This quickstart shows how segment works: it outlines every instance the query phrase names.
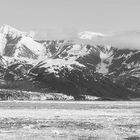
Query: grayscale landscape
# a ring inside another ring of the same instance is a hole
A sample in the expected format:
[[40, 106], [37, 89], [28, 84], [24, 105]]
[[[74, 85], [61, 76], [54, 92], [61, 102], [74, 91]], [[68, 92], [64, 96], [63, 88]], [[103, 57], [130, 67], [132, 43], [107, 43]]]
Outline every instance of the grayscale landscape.
[[0, 0], [0, 140], [140, 140], [140, 15], [140, 0]]
[[89, 101], [85, 102], [81, 101], [77, 102], [77, 101], [33, 101], [4, 101], [0, 103], [0, 139], [3, 140], [63, 140], [140, 140], [140, 102], [134, 101], [133, 102], [129, 101], [95, 101], [91, 102]]

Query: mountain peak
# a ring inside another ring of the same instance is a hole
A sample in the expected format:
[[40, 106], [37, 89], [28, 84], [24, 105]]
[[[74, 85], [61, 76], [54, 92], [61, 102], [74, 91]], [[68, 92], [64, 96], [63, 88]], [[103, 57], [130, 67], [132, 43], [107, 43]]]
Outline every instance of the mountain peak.
[[13, 39], [18, 38], [23, 36], [32, 37], [32, 36], [29, 31], [29, 33], [27, 32], [23, 32], [18, 30], [14, 28], [9, 25], [5, 25], [7, 24], [3, 25], [0, 29], [0, 33], [4, 34], [4, 35]]
[[13, 38], [22, 36], [24, 34], [22, 32], [8, 25], [4, 25], [0, 28], [0, 32], [3, 33], [3, 34]]

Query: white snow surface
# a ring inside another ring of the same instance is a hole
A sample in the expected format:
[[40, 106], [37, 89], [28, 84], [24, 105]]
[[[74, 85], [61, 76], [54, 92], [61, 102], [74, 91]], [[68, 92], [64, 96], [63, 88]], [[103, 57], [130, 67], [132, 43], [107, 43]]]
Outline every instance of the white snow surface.
[[105, 52], [100, 51], [100, 58], [103, 60], [109, 58], [112, 54], [112, 52], [107, 53]]
[[[45, 67], [46, 68], [46, 72], [55, 73], [56, 75], [57, 77], [57, 75], [61, 69], [65, 68], [64, 67], [69, 69], [70, 70], [74, 69], [74, 65], [80, 68], [84, 68], [85, 66], [76, 61], [72, 60], [57, 59], [48, 59], [48, 58], [44, 60], [43, 59], [42, 63], [39, 63], [40, 67], [39, 65], [39, 68]], [[41, 64], [43, 65], [40, 65]]]
[[68, 51], [67, 51], [69, 55], [76, 55], [85, 56], [83, 55], [87, 54], [88, 49], [86, 47], [79, 44], [73, 45], [73, 48]]
[[33, 33], [32, 32], [26, 33], [28, 32], [22, 32], [8, 25], [3, 25], [0, 29], [0, 33], [5, 34], [3, 35], [7, 35], [13, 39], [19, 37], [25, 36], [30, 37], [32, 37]]
[[97, 65], [96, 69], [96, 73], [97, 72], [104, 74], [108, 73], [109, 66], [110, 66], [112, 62], [114, 55], [113, 57], [113, 52], [111, 51], [110, 50], [111, 47], [110, 46], [106, 46], [105, 50], [106, 49], [105, 51], [100, 51], [100, 56], [101, 62]]
[[31, 38], [29, 37], [23, 36], [19, 42], [18, 41], [17, 47], [19, 47], [23, 45], [24, 45], [29, 49], [35, 54], [40, 55], [45, 55], [45, 47], [41, 44], [35, 41]]
[[[89, 54], [90, 53], [90, 49], [87, 49], [86, 45], [79, 44], [75, 44], [71, 47], [72, 46], [68, 46], [71, 48], [62, 52], [65, 53], [69, 54], [65, 57], [64, 58], [68, 60], [74, 60], [78, 59], [78, 58]], [[60, 58], [63, 58], [63, 56], [61, 57], [60, 55]]]
[[18, 40], [17, 44], [15, 44], [15, 52], [13, 56], [16, 59], [20, 57], [22, 60], [22, 56], [21, 58], [20, 54], [24, 54], [25, 49], [22, 49], [23, 46], [24, 48], [24, 46], [28, 48], [33, 54], [39, 57], [43, 57], [45, 54], [45, 47], [44, 45], [33, 40], [32, 35], [33, 33], [32, 32], [28, 33], [26, 32], [22, 32], [8, 25], [5, 25], [0, 28], [0, 54], [2, 57], [5, 53], [5, 49], [6, 45], [10, 38], [10, 41], [15, 39], [19, 39]]
[[4, 34], [0, 33], [0, 55], [2, 56], [4, 53], [5, 46], [7, 42], [7, 41]]

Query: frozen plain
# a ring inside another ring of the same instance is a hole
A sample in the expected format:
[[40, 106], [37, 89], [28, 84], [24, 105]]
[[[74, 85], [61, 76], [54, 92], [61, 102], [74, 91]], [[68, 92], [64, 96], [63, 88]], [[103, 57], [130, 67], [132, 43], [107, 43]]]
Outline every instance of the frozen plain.
[[140, 101], [91, 101], [93, 102], [87, 101], [77, 101], [79, 102], [73, 101], [35, 101], [0, 101], [0, 140], [124, 140], [140, 140]]

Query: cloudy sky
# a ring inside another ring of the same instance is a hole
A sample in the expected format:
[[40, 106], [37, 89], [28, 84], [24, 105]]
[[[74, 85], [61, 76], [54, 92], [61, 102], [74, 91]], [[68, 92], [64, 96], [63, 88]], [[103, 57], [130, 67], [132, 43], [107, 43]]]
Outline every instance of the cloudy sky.
[[73, 35], [74, 32], [83, 31], [87, 30], [96, 32], [107, 33], [131, 30], [129, 31], [136, 30], [140, 31], [140, 0], [0, 0], [0, 25], [8, 24], [21, 30], [33, 30], [41, 32], [40, 36], [46, 36], [46, 31], [48, 36], [53, 37], [62, 36], [62, 38], [66, 34]]

